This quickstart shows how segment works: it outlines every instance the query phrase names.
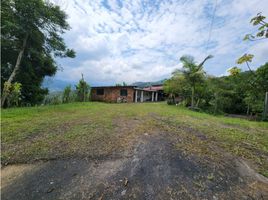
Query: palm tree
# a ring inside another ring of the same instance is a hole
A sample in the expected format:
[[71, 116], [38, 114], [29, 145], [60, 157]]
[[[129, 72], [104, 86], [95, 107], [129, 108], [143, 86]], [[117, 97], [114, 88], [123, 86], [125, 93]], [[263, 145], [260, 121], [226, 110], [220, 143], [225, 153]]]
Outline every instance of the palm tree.
[[205, 62], [209, 59], [213, 57], [212, 55], [207, 56], [200, 64], [198, 64], [195, 62], [193, 57], [188, 55], [185, 55], [180, 58], [181, 63], [182, 61], [183, 67], [183, 68], [179, 70], [184, 76], [186, 80], [187, 80], [191, 87], [191, 93], [192, 91], [191, 98], [191, 106], [193, 109], [194, 105], [194, 101], [195, 91], [196, 85], [202, 81], [205, 73], [203, 70], [203, 66]]

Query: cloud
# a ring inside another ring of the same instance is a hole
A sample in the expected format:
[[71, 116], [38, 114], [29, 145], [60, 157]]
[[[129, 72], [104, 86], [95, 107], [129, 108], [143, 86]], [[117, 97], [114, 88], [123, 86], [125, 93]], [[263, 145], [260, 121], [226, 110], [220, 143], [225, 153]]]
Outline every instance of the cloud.
[[209, 73], [215, 75], [221, 75], [230, 67], [234, 66], [237, 58], [247, 52], [252, 52], [256, 55], [254, 59], [256, 67], [267, 61], [267, 41], [263, 41], [247, 43], [242, 41], [245, 34], [256, 31], [256, 27], [252, 27], [249, 23], [250, 19], [260, 11], [268, 17], [268, 0], [218, 0], [215, 16], [210, 39], [209, 34], [215, 1], [181, 0], [156, 1], [146, 0], [127, 1], [117, 0], [89, 1], [82, 0], [68, 1], [68, 5], [60, 2], [61, 0], [53, 0], [63, 6], [69, 17], [68, 21], [72, 28], [65, 36], [66, 43], [77, 51], [78, 57], [71, 63], [60, 61], [64, 70], [56, 75], [57, 79], [77, 81], [83, 74], [91, 84], [113, 84], [118, 82], [153, 81], [169, 77], [173, 70], [181, 66], [179, 59], [182, 55], [189, 54], [194, 56], [200, 62], [207, 54], [213, 54], [214, 58], [206, 63], [205, 70]]
[[[256, 61], [263, 60], [267, 62], [268, 62], [268, 41], [266, 42], [267, 41], [263, 42], [262, 42], [255, 45], [251, 47], [248, 51], [250, 53], [254, 55], [256, 56], [253, 59], [253, 64]], [[257, 67], [258, 66], [254, 65], [253, 69], [256, 69]], [[259, 64], [263, 64], [265, 63], [261, 63]]]

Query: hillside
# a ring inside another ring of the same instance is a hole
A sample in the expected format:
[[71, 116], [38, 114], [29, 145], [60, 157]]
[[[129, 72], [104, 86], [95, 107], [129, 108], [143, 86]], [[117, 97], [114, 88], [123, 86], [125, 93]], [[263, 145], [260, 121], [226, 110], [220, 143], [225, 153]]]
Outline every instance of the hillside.
[[146, 87], [153, 85], [162, 85], [165, 81], [167, 79], [162, 79], [164, 80], [161, 80], [153, 82], [135, 82], [130, 85], [133, 85], [141, 88]]

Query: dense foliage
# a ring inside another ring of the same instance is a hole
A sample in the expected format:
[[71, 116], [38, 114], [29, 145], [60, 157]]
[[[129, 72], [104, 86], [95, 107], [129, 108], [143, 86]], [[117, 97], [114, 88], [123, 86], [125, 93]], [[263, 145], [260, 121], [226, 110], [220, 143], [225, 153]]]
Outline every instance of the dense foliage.
[[[256, 71], [249, 71], [241, 72], [235, 68], [236, 69], [229, 70], [231, 75], [222, 77], [204, 76], [201, 82], [196, 86], [196, 91], [194, 96], [195, 106], [212, 113], [220, 113], [222, 112], [236, 114], [259, 114], [263, 113], [265, 93], [268, 88], [268, 62], [258, 68]], [[191, 106], [191, 88], [185, 77], [181, 74], [174, 73], [171, 79], [167, 80], [164, 85], [164, 91], [171, 95], [174, 97], [179, 97], [180, 101], [175, 103], [181, 103], [187, 106]]]
[[90, 91], [90, 87], [84, 79], [83, 77], [83, 73], [82, 76], [82, 77], [77, 85], [75, 86], [76, 88], [77, 101], [79, 101], [84, 102], [89, 100]]
[[17, 82], [21, 84], [21, 105], [33, 105], [41, 102], [46, 94], [48, 93], [48, 90], [41, 87], [43, 80], [45, 76], [53, 76], [57, 70], [57, 65], [55, 61], [55, 57], [74, 57], [75, 55], [74, 51], [67, 48], [61, 35], [70, 28], [66, 20], [66, 14], [57, 6], [48, 1], [38, 0], [29, 0], [25, 1], [17, 0], [5, 0], [1, 2], [1, 49], [1, 78], [2, 106], [8, 106], [5, 100], [9, 97], [7, 93], [8, 88], [4, 88], [5, 84], [7, 86]]
[[195, 106], [195, 94], [196, 90], [198, 90], [200, 84], [201, 86], [204, 81], [204, 73], [203, 66], [206, 61], [212, 57], [211, 55], [207, 56], [200, 64], [196, 64], [193, 57], [191, 56], [186, 55], [181, 57], [180, 60], [182, 62], [183, 66], [183, 68], [178, 70], [174, 72], [175, 76], [178, 76], [179, 80], [185, 82], [182, 84], [187, 85], [188, 88], [191, 88], [191, 107], [194, 108]]
[[[194, 61], [193, 57], [189, 56], [184, 56], [179, 59], [183, 63], [183, 68], [174, 72], [172, 77], [164, 83], [164, 91], [171, 96], [167, 103], [174, 104], [180, 103], [186, 106], [190, 106], [194, 109], [201, 109], [215, 114], [225, 112], [223, 113], [242, 114], [262, 116], [262, 119], [268, 119], [268, 99], [265, 103], [265, 96], [268, 91], [268, 62], [261, 66], [255, 71], [251, 69], [250, 65], [255, 55], [245, 53], [244, 55], [237, 59], [237, 65], [246, 64], [249, 71], [241, 72], [241, 69], [235, 66], [228, 70], [230, 76], [216, 77], [206, 75], [202, 68], [205, 61], [212, 56], [208, 56], [201, 64], [197, 65]], [[256, 17], [252, 18], [250, 22], [255, 26], [258, 26], [258, 31], [254, 34], [247, 34], [244, 39], [252, 41], [260, 40], [268, 38], [268, 23], [265, 21], [266, 17], [258, 13]]]

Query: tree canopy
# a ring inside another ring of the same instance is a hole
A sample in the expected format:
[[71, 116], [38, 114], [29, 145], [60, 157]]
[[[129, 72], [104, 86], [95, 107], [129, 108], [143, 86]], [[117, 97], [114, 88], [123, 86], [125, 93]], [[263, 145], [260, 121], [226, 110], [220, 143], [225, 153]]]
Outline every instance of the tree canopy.
[[75, 87], [76, 87], [77, 100], [83, 102], [84, 102], [89, 100], [89, 96], [90, 88], [89, 84], [87, 84], [87, 83], [84, 79], [83, 74], [82, 73], [82, 77], [79, 82]]
[[192, 94], [191, 95], [191, 107], [195, 107], [194, 102], [196, 89], [197, 85], [202, 83], [203, 82], [204, 74], [203, 66], [206, 61], [212, 57], [211, 55], [207, 56], [200, 64], [198, 64], [195, 62], [193, 57], [188, 55], [187, 55], [180, 57], [180, 60], [183, 66], [182, 69], [175, 71], [175, 74], [182, 74], [189, 85], [191, 89]]
[[58, 67], [55, 61], [55, 57], [75, 57], [75, 52], [67, 47], [62, 36], [61, 36], [65, 31], [71, 29], [67, 22], [67, 15], [57, 6], [48, 1], [38, 0], [29, 0], [25, 1], [15, 0], [5, 0], [1, 2], [2, 6], [1, 13], [1, 42], [2, 46], [1, 57], [1, 77], [2, 105], [5, 101], [5, 94], [4, 83], [7, 82], [10, 84], [17, 82], [21, 84], [21, 95], [22, 104], [30, 104], [32, 105], [41, 102], [49, 90], [42, 88], [42, 83], [45, 76], [53, 76], [56, 72]]
[[258, 28], [258, 32], [254, 34], [249, 34], [245, 35], [244, 40], [249, 40], [253, 41], [262, 39], [267, 38], [268, 38], [268, 23], [265, 21], [266, 17], [261, 14], [263, 13], [258, 13], [256, 16], [251, 19], [250, 23], [252, 23], [254, 27], [255, 26], [259, 26]]

